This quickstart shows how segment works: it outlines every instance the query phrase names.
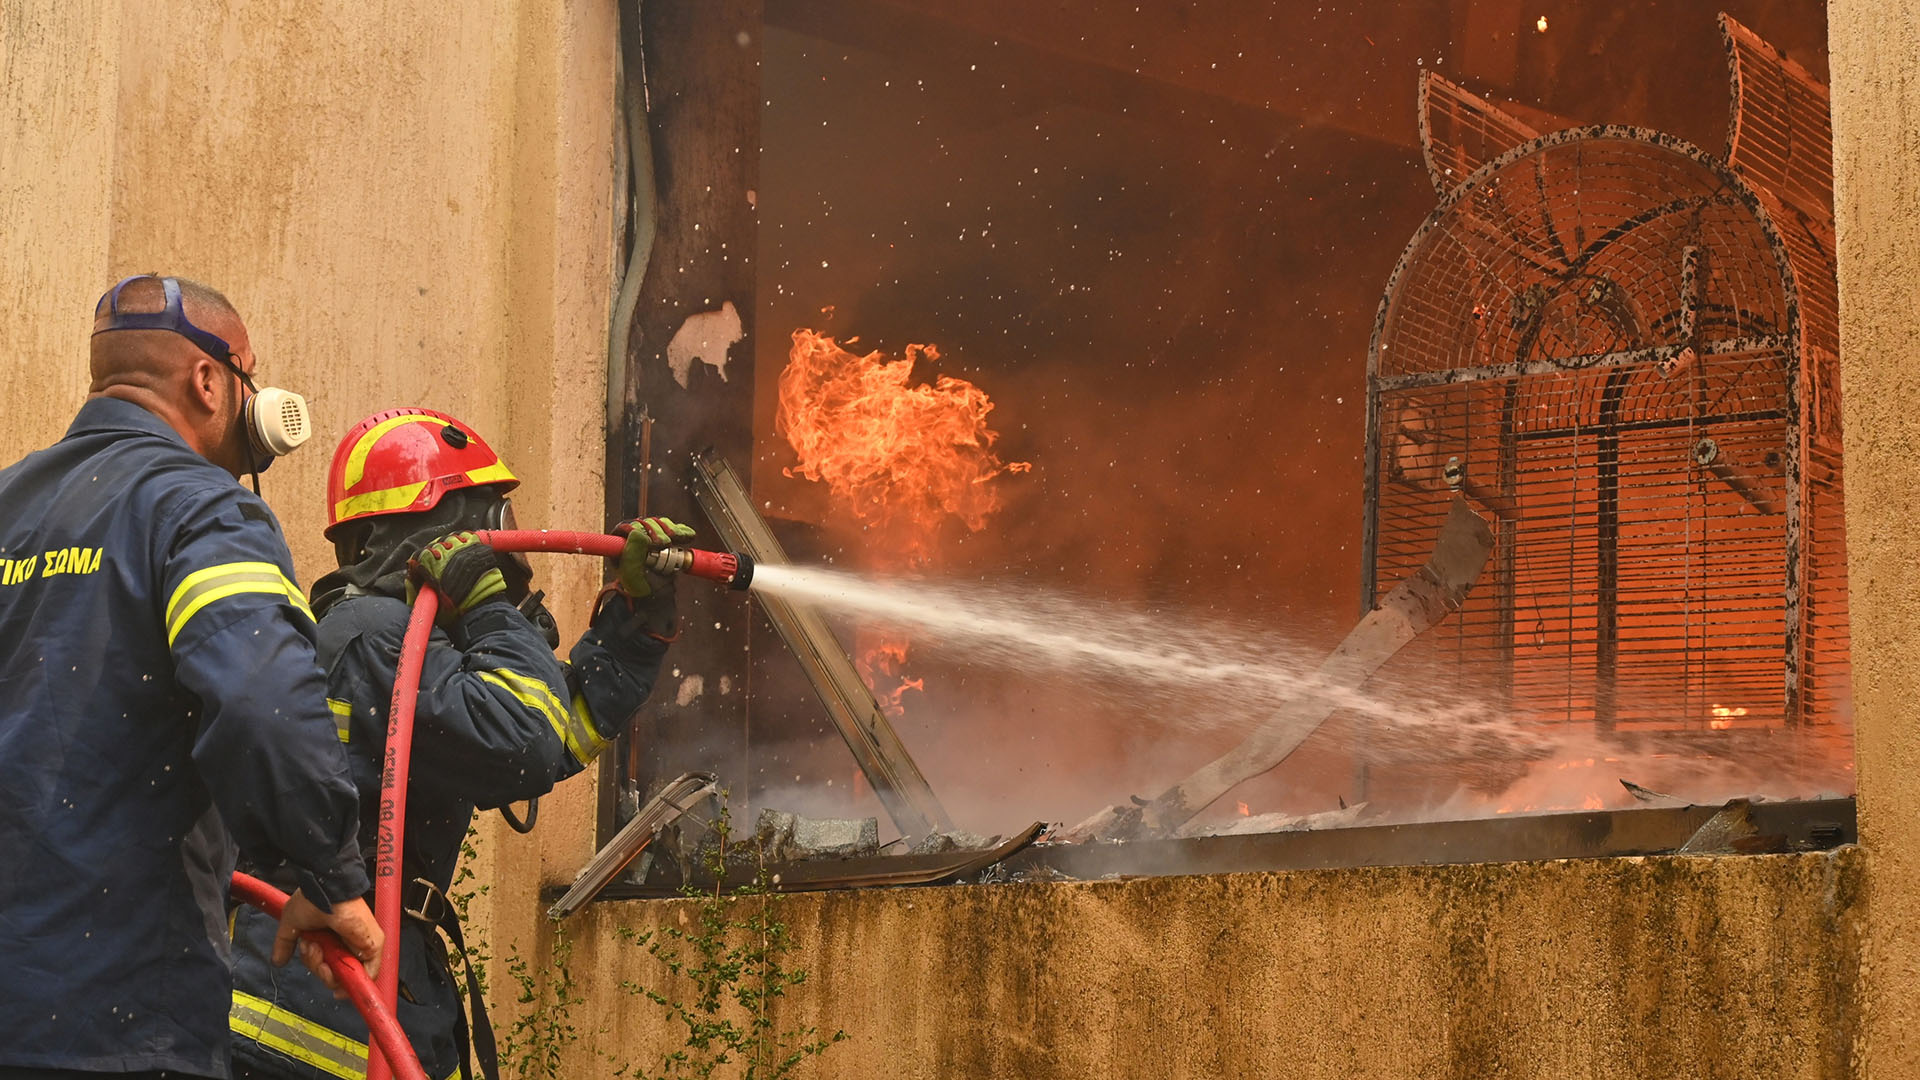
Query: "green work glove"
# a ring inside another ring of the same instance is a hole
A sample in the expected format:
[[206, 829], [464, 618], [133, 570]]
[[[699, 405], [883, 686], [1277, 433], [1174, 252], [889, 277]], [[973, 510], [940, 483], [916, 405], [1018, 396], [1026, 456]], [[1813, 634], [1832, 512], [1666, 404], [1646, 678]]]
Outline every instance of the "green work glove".
[[636, 599], [648, 597], [660, 587], [656, 582], [665, 582], [665, 577], [647, 569], [646, 560], [650, 553], [692, 538], [697, 534], [692, 527], [676, 523], [665, 517], [649, 517], [624, 522], [614, 528], [614, 534], [626, 536], [626, 544], [618, 560], [618, 587], [624, 595]]
[[506, 584], [494, 550], [469, 531], [462, 531], [437, 540], [427, 545], [415, 559], [409, 561], [407, 599], [410, 604], [417, 598], [420, 582], [431, 583], [441, 595], [443, 603], [459, 615], [464, 615], [484, 601], [506, 593]]

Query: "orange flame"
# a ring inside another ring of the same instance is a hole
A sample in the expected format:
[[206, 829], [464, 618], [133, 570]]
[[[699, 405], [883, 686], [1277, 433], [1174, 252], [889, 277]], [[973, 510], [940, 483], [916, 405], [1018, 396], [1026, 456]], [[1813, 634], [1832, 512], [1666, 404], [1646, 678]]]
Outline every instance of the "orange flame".
[[1248, 803], [1236, 801], [1236, 808], [1239, 815], [1245, 817], [1250, 816], [1250, 808]]
[[[876, 699], [885, 713], [894, 718], [904, 715], [904, 695], [910, 691], [924, 691], [924, 679], [905, 677], [902, 672], [908, 653], [910, 643], [904, 638], [862, 632], [857, 639], [856, 668], [863, 681], [876, 693]], [[880, 690], [883, 681], [892, 682], [893, 688], [888, 691]]]
[[971, 530], [979, 530], [1002, 504], [999, 492], [990, 482], [1004, 473], [1027, 471], [1028, 462], [1002, 462], [992, 446], [999, 436], [986, 422], [994, 406], [985, 391], [965, 380], [943, 375], [930, 384], [910, 384], [917, 361], [938, 359], [936, 346], [909, 344], [902, 359], [890, 362], [878, 351], [857, 355], [840, 347], [834, 338], [806, 329], [795, 330], [788, 364], [780, 376], [776, 427], [798, 454], [798, 464], [785, 472], [825, 483], [903, 567], [923, 567], [935, 552], [940, 529], [950, 514]]
[[[868, 530], [867, 562], [884, 569], [920, 569], [936, 556], [942, 528], [954, 517], [969, 530], [980, 530], [1003, 503], [993, 479], [1031, 469], [1026, 462], [1003, 462], [992, 448], [998, 436], [986, 421], [994, 406], [985, 391], [966, 380], [940, 375], [930, 384], [912, 382], [917, 361], [939, 359], [934, 345], [909, 344], [902, 359], [889, 361], [878, 350], [858, 355], [840, 346], [833, 337], [803, 328], [793, 332], [788, 364], [780, 375], [775, 428], [795, 450], [799, 462], [784, 473], [828, 484], [833, 496]], [[855, 665], [888, 714], [899, 717], [905, 692], [923, 689], [923, 681], [902, 675], [910, 643], [896, 635], [862, 634]], [[894, 685], [882, 692], [882, 680]]]
[[1727, 730], [1733, 727], [1735, 718], [1748, 716], [1749, 710], [1744, 707], [1725, 707], [1716, 704], [1709, 709], [1714, 719], [1708, 721], [1709, 728], [1713, 730]]

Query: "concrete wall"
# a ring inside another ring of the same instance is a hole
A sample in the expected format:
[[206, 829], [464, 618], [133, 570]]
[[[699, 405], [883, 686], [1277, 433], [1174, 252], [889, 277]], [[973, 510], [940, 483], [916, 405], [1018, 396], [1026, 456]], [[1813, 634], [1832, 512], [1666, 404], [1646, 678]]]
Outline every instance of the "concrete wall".
[[[317, 427], [313, 443], [275, 466], [262, 483], [290, 538], [305, 582], [332, 566], [323, 540], [325, 474], [335, 441], [364, 414], [403, 403], [439, 407], [477, 427], [525, 481], [515, 500], [522, 523], [591, 529], [602, 524], [605, 340], [613, 271], [613, 106], [617, 27], [614, 0], [479, 0], [450, 7], [389, 0], [330, 0], [297, 6], [263, 0], [179, 0], [161, 5], [0, 0], [0, 339], [8, 344], [0, 369], [0, 461], [57, 440], [84, 396], [92, 303], [120, 275], [157, 270], [196, 277], [225, 289], [247, 320], [264, 379], [307, 395]], [[592, 849], [592, 775], [545, 799], [536, 840], [511, 836], [489, 815], [482, 871], [502, 942], [533, 927], [537, 885], [570, 877]], [[565, 629], [578, 630], [600, 572], [588, 559], [543, 558], [543, 584]]]
[[[997, 1077], [1316, 1078], [1814, 1078], [1846, 1075], [1859, 983], [1857, 894], [1863, 859], [1850, 850], [1832, 854], [1721, 859], [1675, 858], [1335, 871], [831, 893], [779, 898], [773, 908], [796, 934], [791, 963], [812, 975], [777, 1012], [782, 1023], [849, 1032], [808, 1075], [919, 1078]], [[618, 989], [623, 977], [683, 996], [642, 951], [612, 931], [689, 924], [690, 904], [680, 901], [600, 905], [573, 925], [575, 969], [594, 972], [572, 1076], [610, 1073], [599, 1052], [616, 1050], [650, 1067], [681, 1038], [658, 1022], [659, 1009]]]
[[108, 281], [115, 130], [117, 124], [118, 4], [101, 1], [56, 4], [6, 1], [0, 6], [0, 198], [0, 332], [8, 344], [5, 363], [0, 363], [0, 395], [6, 421], [0, 425], [0, 459], [8, 462], [59, 437], [86, 389], [86, 336], [91, 326], [90, 292], [97, 296]]
[[1829, 8], [1842, 355], [1857, 771], [1861, 840], [1869, 852], [1866, 1022], [1863, 1044], [1867, 1074], [1879, 1078], [1920, 1076], [1920, 813], [1920, 732], [1913, 721], [1920, 692], [1920, 501], [1915, 494], [1916, 462], [1920, 462], [1920, 376], [1914, 353], [1920, 338], [1920, 71], [1920, 3], [1915, 0], [1833, 0]]

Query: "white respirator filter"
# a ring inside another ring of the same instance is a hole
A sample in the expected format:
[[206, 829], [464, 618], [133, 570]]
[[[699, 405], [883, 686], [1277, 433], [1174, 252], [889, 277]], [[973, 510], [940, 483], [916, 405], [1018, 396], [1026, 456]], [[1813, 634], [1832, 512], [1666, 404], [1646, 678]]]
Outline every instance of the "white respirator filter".
[[256, 448], [274, 456], [284, 456], [305, 442], [311, 436], [312, 428], [306, 403], [302, 395], [276, 387], [265, 387], [254, 394], [248, 404], [248, 428]]

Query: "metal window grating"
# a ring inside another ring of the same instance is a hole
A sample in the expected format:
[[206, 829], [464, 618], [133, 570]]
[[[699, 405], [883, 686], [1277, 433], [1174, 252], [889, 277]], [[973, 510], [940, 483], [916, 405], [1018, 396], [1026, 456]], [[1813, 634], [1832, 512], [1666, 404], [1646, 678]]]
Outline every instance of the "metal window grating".
[[1463, 611], [1415, 646], [1416, 660], [1489, 690], [1521, 718], [1629, 731], [1715, 731], [1845, 724], [1848, 676], [1830, 163], [1825, 88], [1739, 24], [1723, 17], [1736, 105], [1727, 161], [1658, 133], [1607, 126], [1574, 129], [1518, 142], [1525, 127], [1437, 76], [1421, 83], [1422, 131], [1430, 165], [1510, 146], [1465, 178], [1448, 175], [1440, 205], [1412, 241], [1385, 290], [1369, 360], [1364, 601], [1419, 568], [1457, 487], [1473, 498], [1495, 527], [1496, 554]]
[[1418, 114], [1423, 157], [1436, 192], [1443, 198], [1484, 163], [1540, 134], [1537, 130], [1462, 87], [1428, 70], [1421, 77]]
[[1381, 393], [1382, 443], [1375, 564], [1380, 582], [1397, 581], [1419, 568], [1447, 506], [1449, 461], [1481, 492], [1497, 539], [1488, 573], [1462, 610], [1425, 644], [1429, 661], [1442, 658], [1468, 680], [1498, 693], [1511, 710], [1530, 719], [1644, 727], [1780, 725], [1786, 720], [1782, 681], [1787, 637], [1780, 588], [1787, 552], [1784, 504], [1783, 405], [1776, 352], [1715, 357], [1670, 376], [1653, 363], [1593, 372], [1496, 378]]

